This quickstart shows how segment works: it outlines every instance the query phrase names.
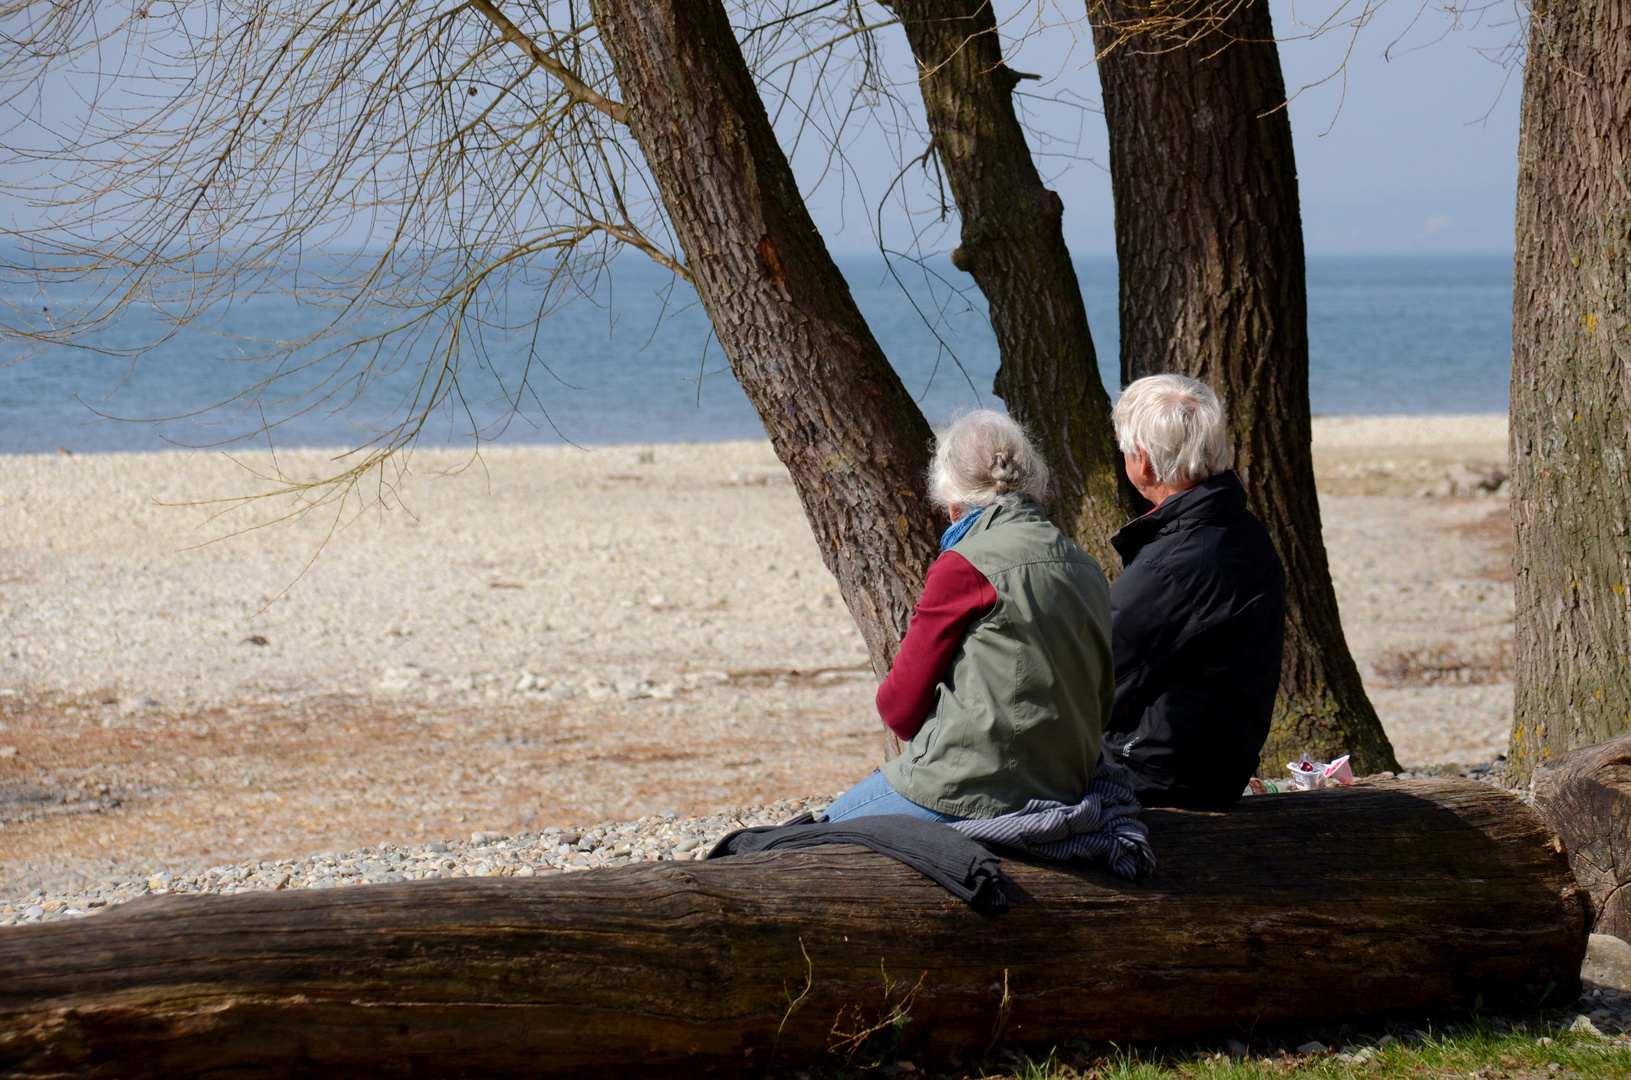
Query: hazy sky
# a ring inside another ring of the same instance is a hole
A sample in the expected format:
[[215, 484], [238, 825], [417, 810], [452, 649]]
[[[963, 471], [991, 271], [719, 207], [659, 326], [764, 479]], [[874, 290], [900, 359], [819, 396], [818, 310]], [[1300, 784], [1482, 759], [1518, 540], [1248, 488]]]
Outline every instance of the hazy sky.
[[[1518, 36], [1514, 6], [1488, 8], [1477, 25], [1454, 21], [1440, 6], [1420, 6], [1420, 0], [1386, 0], [1358, 33], [1340, 27], [1310, 39], [1309, 25], [1329, 16], [1335, 6], [1271, 0], [1288, 89], [1308, 86], [1291, 103], [1306, 241], [1310, 253], [1509, 252], [1512, 246], [1521, 68], [1490, 59]], [[1065, 202], [1067, 238], [1078, 253], [1113, 253], [1113, 219], [1103, 119], [1100, 114], [1040, 106], [1033, 111], [1037, 128], [1069, 135], [1072, 156], [1048, 156], [1043, 165]], [[1100, 101], [1097, 77], [1085, 42], [1072, 47], [1069, 32], [1055, 26], [1028, 35], [1009, 62], [1015, 69], [1047, 75], [1036, 93], [1073, 95], [1096, 109]], [[849, 187], [844, 208], [827, 184], [811, 201], [834, 251], [868, 250], [873, 244], [855, 184]], [[887, 184], [894, 168], [880, 152], [876, 170], [860, 169], [859, 186], [867, 197]], [[886, 58], [886, 69], [910, 71], [910, 59], [898, 28], [884, 31], [893, 55]], [[1005, 46], [1018, 38], [1018, 24], [1010, 24]], [[998, 11], [1033, 7], [1008, 0]], [[864, 139], [855, 161], [869, 158]]]
[[[1306, 241], [1310, 253], [1511, 252], [1520, 70], [1494, 62], [1477, 49], [1498, 51], [1514, 42], [1518, 30], [1516, 6], [1487, 8], [1476, 25], [1463, 25], [1425, 0], [1381, 0], [1369, 23], [1356, 33], [1342, 25], [1310, 38], [1310, 23], [1356, 14], [1332, 0], [1313, 5], [1270, 0], [1289, 89], [1307, 86], [1291, 103]], [[1012, 67], [1044, 77], [1020, 85], [1039, 163], [1065, 201], [1067, 240], [1081, 254], [1113, 254], [1113, 216], [1097, 75], [1085, 33], [1084, 0], [996, 0]], [[897, 157], [876, 130], [859, 132], [845, 148], [850, 169], [841, 180], [816, 181], [829, 158], [816, 138], [800, 142], [793, 159], [818, 223], [835, 253], [875, 252], [873, 208], [898, 171]], [[879, 32], [885, 49], [880, 69], [894, 78], [897, 98], [921, 113], [912, 60], [900, 28], [891, 26]], [[33, 216], [20, 198], [0, 195], [0, 216], [26, 221]], [[885, 229], [893, 248], [903, 247], [907, 232], [904, 215], [892, 214]], [[791, 146], [792, 110], [784, 110], [778, 129]], [[887, 8], [869, 2], [862, 7], [869, 18], [887, 18]], [[955, 234], [940, 237], [939, 251], [954, 246]], [[922, 141], [914, 135], [908, 153], [921, 153]]]
[[[1418, 11], [1408, 1], [1392, 0], [1359, 35], [1347, 66], [1346, 95], [1339, 79], [1304, 92], [1291, 106], [1307, 246], [1312, 251], [1512, 251], [1521, 69], [1491, 59], [1514, 41], [1517, 31], [1515, 6], [1490, 10], [1482, 27], [1457, 28], [1440, 8], [1422, 9], [1415, 26], [1388, 55], [1384, 54]], [[1287, 42], [1281, 50], [1289, 87], [1315, 81], [1335, 69], [1352, 35], [1335, 33], [1317, 39]], [[1294, 3], [1274, 3], [1277, 33], [1293, 33], [1293, 12], [1309, 16]]]

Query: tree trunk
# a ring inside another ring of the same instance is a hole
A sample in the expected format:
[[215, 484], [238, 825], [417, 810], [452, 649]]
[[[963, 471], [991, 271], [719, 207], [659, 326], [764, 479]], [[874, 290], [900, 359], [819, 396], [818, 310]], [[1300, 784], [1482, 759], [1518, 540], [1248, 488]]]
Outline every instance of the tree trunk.
[[1507, 765], [1507, 781], [1521, 784], [1546, 757], [1631, 731], [1631, 482], [1628, 446], [1631, 442], [1631, 18], [1621, 0], [1562, 0], [1533, 6], [1521, 117], [1516, 240], [1511, 411], [1515, 600], [1515, 714]]
[[1013, 106], [1011, 93], [1021, 77], [1003, 64], [996, 19], [988, 0], [886, 0], [901, 19], [918, 67], [919, 84], [933, 141], [962, 219], [960, 245], [952, 255], [954, 265], [972, 275], [986, 298], [1001, 357], [994, 390], [1038, 440], [1058, 484], [1052, 516], [1112, 577], [1121, 566], [1108, 540], [1133, 513], [1133, 493], [1124, 476], [1109, 419], [1110, 401], [1101, 381], [1080, 287], [1062, 231], [1063, 202], [1041, 181]]
[[1108, 126], [1120, 280], [1121, 366], [1124, 383], [1155, 372], [1181, 372], [1210, 382], [1228, 409], [1235, 463], [1255, 512], [1267, 528], [1286, 567], [1287, 625], [1280, 692], [1263, 760], [1268, 770], [1306, 750], [1322, 760], [1351, 752], [1356, 773], [1399, 768], [1344, 638], [1323, 542], [1311, 453], [1305, 267], [1292, 140], [1279, 61], [1266, 0], [1247, 0], [1213, 30], [1131, 31], [1132, 23], [1160, 13], [1117, 0], [1089, 0]]
[[834, 573], [880, 677], [887, 672], [905, 631], [929, 564], [938, 552], [936, 518], [923, 492], [933, 433], [874, 338], [806, 208], [720, 2], [593, 0], [600, 38], [613, 60], [630, 124], [656, 181], [698, 292], [735, 375], [757, 410], [779, 459], [788, 467], [827, 566]]
[[1585, 903], [1542, 821], [1516, 797], [1480, 782], [1425, 779], [1315, 794], [1256, 797], [1225, 813], [1147, 812], [1162, 868], [1138, 885], [1086, 870], [1008, 861], [1010, 913], [980, 915], [900, 863], [851, 847], [753, 855], [696, 864], [665, 862], [547, 878], [438, 881], [335, 890], [156, 899], [77, 921], [0, 932], [0, 1072], [9, 1077], [378, 1076], [676, 1076], [842, 1060], [845, 1036], [880, 1028], [863, 1053], [968, 1054], [1007, 1044], [1046, 1046], [1077, 1036], [1124, 1043], [1269, 1024], [1537, 998], [1554, 982], [1557, 1000], [1572, 1000], [1586, 943]]
[[1573, 751], [1537, 765], [1533, 777], [1534, 808], [1564, 842], [1576, 878], [1592, 898], [1594, 933], [1610, 934], [1631, 943], [1631, 734]]

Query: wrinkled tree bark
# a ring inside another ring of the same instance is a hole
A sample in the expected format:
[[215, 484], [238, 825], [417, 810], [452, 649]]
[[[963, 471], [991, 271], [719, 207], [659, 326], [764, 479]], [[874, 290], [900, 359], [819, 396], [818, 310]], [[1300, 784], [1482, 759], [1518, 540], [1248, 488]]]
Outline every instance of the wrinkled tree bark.
[[1536, 765], [1533, 776], [1533, 805], [1544, 821], [1562, 838], [1575, 876], [1592, 900], [1594, 932], [1612, 935], [1631, 943], [1631, 734], [1575, 750]]
[[1614, 0], [1563, 0], [1534, 6], [1521, 112], [1510, 426], [1515, 594], [1515, 716], [1507, 758], [1507, 782], [1522, 783], [1547, 757], [1631, 731], [1631, 405], [1631, 27], [1625, 3]]
[[1226, 813], [1151, 811], [1146, 816], [1161, 868], [1138, 884], [1075, 867], [1004, 862], [1013, 908], [1003, 916], [975, 913], [912, 869], [856, 847], [768, 853], [699, 863], [659, 862], [550, 878], [471, 879], [204, 898], [166, 897], [76, 921], [0, 932], [0, 1075], [34, 1077], [510, 1076], [529, 1077], [734, 1075], [739, 1069], [843, 1063], [871, 1027], [882, 1037], [865, 1050], [948, 1056], [1008, 1045], [1049, 1046], [1076, 1036], [1131, 1042], [1282, 1022], [1536, 999], [1549, 988], [1572, 1000], [1586, 944], [1585, 902], [1543, 822], [1515, 796], [1477, 781], [1427, 779], [1313, 794], [1255, 797]]
[[1158, 10], [1116, 0], [1089, 0], [1109, 133], [1120, 281], [1121, 363], [1123, 383], [1152, 373], [1180, 372], [1205, 380], [1219, 393], [1229, 414], [1235, 466], [1286, 567], [1287, 625], [1280, 691], [1262, 768], [1271, 770], [1305, 750], [1324, 760], [1350, 752], [1358, 774], [1399, 768], [1390, 744], [1367, 696], [1343, 633], [1323, 541], [1312, 463], [1304, 254], [1291, 133], [1267, 0], [1246, 0], [1231, 12], [1227, 0], [1216, 0], [1214, 15], [1227, 15], [1220, 27], [1201, 29], [1208, 12], [1191, 12], [1183, 28], [1132, 31], [1133, 23], [1160, 16]]
[[971, 274], [986, 298], [1001, 357], [994, 390], [1039, 441], [1058, 485], [1053, 518], [1114, 577], [1121, 564], [1108, 539], [1134, 513], [1133, 494], [1124, 477], [1109, 418], [1110, 402], [1102, 383], [1079, 284], [1062, 231], [1063, 202], [1042, 183], [1011, 100], [1020, 76], [1003, 64], [995, 16], [988, 0], [885, 0], [901, 19], [918, 68], [919, 84], [933, 141], [961, 217], [960, 245], [952, 254], [953, 265]]
[[938, 552], [936, 518], [922, 491], [933, 433], [871, 333], [807, 210], [720, 2], [593, 0], [599, 35], [614, 63], [629, 121], [657, 183], [700, 297], [738, 381], [752, 401], [780, 460], [788, 467], [827, 565], [836, 577], [880, 677], [887, 672], [904, 633], [928, 566]]

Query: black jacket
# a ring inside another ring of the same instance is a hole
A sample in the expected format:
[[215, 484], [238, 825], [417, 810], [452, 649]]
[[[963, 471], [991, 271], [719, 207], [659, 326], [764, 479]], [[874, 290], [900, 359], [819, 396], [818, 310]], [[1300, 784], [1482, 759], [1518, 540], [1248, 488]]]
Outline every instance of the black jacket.
[[1231, 470], [1171, 497], [1150, 513], [1124, 526], [1111, 540], [1126, 567], [1111, 587], [1112, 641], [1116, 672], [1115, 702], [1103, 745], [1130, 771], [1139, 800], [1146, 806], [1217, 807], [1235, 802], [1255, 770], [1268, 732], [1279, 680], [1285, 616], [1283, 568], [1265, 528], [1247, 508], [1245, 490]]
[[781, 825], [736, 830], [719, 841], [706, 857], [712, 859], [776, 849], [795, 849], [829, 845], [857, 845], [887, 856], [922, 873], [977, 910], [995, 913], [1007, 912], [1009, 905], [998, 858], [979, 843], [946, 824], [904, 815], [884, 815], [853, 817], [840, 822], [817, 821], [807, 812]]

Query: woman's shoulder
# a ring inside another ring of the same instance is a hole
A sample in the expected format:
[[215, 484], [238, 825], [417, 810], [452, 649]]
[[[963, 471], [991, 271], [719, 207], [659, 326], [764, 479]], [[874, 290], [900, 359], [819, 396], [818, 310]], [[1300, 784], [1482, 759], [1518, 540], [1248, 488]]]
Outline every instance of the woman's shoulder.
[[1068, 537], [1045, 521], [1027, 524], [1022, 528], [1016, 527], [1005, 542], [994, 542], [973, 547], [967, 553], [972, 564], [1001, 592], [1048, 590], [1058, 588], [1092, 597], [1108, 598], [1109, 581], [1099, 562]]
[[969, 554], [995, 555], [1011, 561], [1071, 558], [1092, 559], [1052, 522], [1036, 503], [1026, 500], [1018, 506], [995, 506], [984, 512], [988, 520], [981, 523], [984, 527], [973, 531], [952, 550]]

